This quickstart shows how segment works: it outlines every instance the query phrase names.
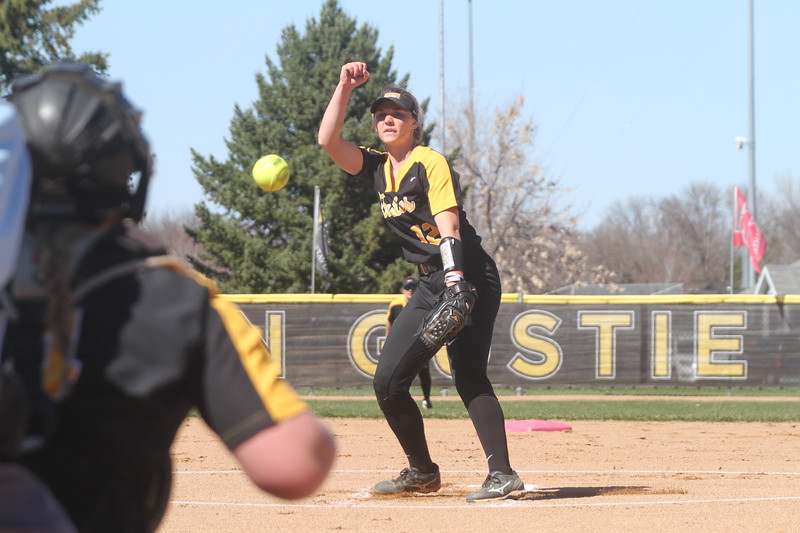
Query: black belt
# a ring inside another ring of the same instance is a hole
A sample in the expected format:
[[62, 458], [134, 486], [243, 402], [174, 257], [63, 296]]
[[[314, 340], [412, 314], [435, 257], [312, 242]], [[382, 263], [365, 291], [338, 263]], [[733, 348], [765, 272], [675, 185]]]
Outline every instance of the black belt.
[[440, 257], [437, 256], [436, 258], [424, 263], [417, 264], [417, 267], [420, 274], [424, 276], [443, 269]]

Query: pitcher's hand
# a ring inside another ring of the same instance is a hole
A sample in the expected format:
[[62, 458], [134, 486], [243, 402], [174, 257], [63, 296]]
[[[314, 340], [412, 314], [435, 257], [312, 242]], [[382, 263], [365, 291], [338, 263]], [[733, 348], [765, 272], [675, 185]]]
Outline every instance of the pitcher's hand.
[[370, 75], [367, 69], [366, 63], [360, 62], [351, 62], [342, 66], [340, 74], [340, 79], [339, 83], [345, 87], [354, 88], [364, 83], [369, 79]]

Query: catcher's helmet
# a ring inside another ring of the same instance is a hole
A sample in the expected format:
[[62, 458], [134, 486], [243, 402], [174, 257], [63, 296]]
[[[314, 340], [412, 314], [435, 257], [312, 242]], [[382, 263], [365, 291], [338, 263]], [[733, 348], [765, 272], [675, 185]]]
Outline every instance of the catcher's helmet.
[[[120, 211], [126, 216], [138, 220], [142, 217], [151, 170], [149, 146], [138, 126], [140, 113], [134, 109], [121, 92], [121, 85], [101, 78], [87, 65], [71, 62], [64, 62], [49, 66], [39, 73], [21, 78], [13, 83], [10, 98], [17, 108], [31, 155], [33, 175], [29, 216], [33, 219], [54, 219], [99, 221], [111, 212]], [[131, 184], [136, 173], [140, 175], [136, 188]]]

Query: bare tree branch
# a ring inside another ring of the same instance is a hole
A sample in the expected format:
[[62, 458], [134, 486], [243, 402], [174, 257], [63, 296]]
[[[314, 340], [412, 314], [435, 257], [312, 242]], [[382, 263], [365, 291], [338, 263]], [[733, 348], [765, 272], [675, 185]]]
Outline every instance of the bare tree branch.
[[[576, 218], [568, 213], [568, 207], [558, 207], [558, 199], [562, 191], [557, 182], [547, 178], [540, 167], [530, 164], [529, 157], [536, 131], [532, 120], [523, 116], [524, 98], [520, 96], [508, 106], [488, 114], [472, 117], [467, 107], [457, 114], [469, 120], [454, 120], [448, 124], [448, 137], [461, 147], [456, 165], [461, 175], [462, 188], [466, 191], [465, 205], [470, 219], [484, 239], [484, 246], [497, 262], [506, 292], [538, 293], [551, 291], [565, 285], [580, 283], [604, 283], [612, 277], [604, 267], [591, 267], [578, 244], [578, 235], [575, 229]], [[471, 123], [475, 129], [470, 131]]]

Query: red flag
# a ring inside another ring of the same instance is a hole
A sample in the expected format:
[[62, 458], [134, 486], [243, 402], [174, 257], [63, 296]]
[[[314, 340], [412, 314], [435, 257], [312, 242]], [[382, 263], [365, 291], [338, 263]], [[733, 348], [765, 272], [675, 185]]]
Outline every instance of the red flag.
[[767, 244], [752, 215], [749, 211], [745, 200], [738, 187], [735, 187], [735, 196], [733, 242], [733, 246], [747, 246], [750, 257], [752, 261], [754, 270], [760, 275], [761, 271], [759, 263], [764, 254]]

